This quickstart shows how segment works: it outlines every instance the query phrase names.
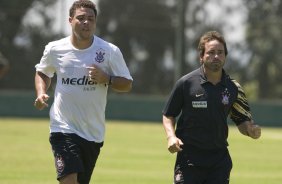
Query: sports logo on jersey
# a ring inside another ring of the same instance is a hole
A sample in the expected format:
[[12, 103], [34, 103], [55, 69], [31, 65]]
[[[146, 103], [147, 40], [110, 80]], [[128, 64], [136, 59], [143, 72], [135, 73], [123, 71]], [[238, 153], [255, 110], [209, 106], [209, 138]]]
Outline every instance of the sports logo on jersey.
[[84, 76], [81, 78], [62, 78], [62, 84], [65, 85], [91, 85], [98, 84], [92, 80], [89, 79], [88, 76]]
[[64, 169], [65, 166], [64, 161], [62, 157], [63, 156], [57, 155], [55, 159], [55, 163], [57, 170], [58, 173], [61, 173]]
[[224, 105], [228, 105], [229, 103], [229, 101], [230, 93], [229, 93], [227, 88], [225, 88], [225, 89], [222, 93], [222, 101], [221, 101]]
[[96, 53], [95, 61], [99, 63], [105, 62], [104, 61], [105, 57], [104, 59], [105, 51], [104, 50], [100, 48]]
[[184, 182], [184, 177], [179, 165], [177, 165], [175, 171], [174, 178], [175, 184], [182, 183]]
[[207, 108], [207, 101], [192, 101], [192, 107], [195, 108]]

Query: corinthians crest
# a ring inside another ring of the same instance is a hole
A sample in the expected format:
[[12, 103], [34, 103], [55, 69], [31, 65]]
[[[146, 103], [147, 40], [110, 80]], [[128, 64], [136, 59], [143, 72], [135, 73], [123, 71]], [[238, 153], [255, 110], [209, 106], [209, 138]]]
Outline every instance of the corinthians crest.
[[96, 62], [100, 63], [104, 62], [105, 57], [104, 59], [105, 51], [104, 50], [100, 48], [101, 49], [97, 50], [95, 60]]
[[61, 173], [64, 169], [65, 166], [64, 161], [62, 157], [63, 156], [57, 155], [55, 158], [55, 163], [57, 170], [58, 173]]
[[222, 93], [222, 102], [224, 105], [228, 105], [229, 103], [229, 101], [230, 93], [229, 93], [227, 88], [225, 88], [225, 89]]

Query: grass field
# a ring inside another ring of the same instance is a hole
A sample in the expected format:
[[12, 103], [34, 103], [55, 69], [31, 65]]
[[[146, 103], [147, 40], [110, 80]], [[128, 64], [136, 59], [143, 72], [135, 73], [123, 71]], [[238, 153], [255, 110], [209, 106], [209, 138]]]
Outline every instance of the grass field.
[[[164, 132], [161, 123], [108, 121], [105, 144], [103, 148], [99, 159], [97, 163], [91, 183], [100, 184], [172, 184], [172, 174], [175, 156], [168, 153], [166, 149], [166, 141]], [[0, 118], [0, 179], [0, 184], [52, 184], [57, 183], [55, 180], [55, 172], [53, 160], [48, 139], [49, 134], [48, 119], [27, 119], [5, 118]], [[231, 184], [282, 184], [282, 128], [263, 128], [262, 138], [256, 141], [240, 135], [236, 128], [230, 126], [229, 147], [233, 161], [233, 169], [231, 175]]]

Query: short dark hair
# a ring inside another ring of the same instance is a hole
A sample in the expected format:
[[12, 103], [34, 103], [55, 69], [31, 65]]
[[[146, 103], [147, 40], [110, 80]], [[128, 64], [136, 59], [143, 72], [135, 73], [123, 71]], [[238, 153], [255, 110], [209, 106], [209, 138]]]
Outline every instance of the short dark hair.
[[210, 41], [215, 40], [217, 40], [224, 45], [225, 56], [227, 56], [228, 52], [225, 39], [224, 38], [219, 32], [215, 31], [208, 31], [210, 32], [206, 32], [203, 36], [201, 36], [198, 47], [198, 51], [201, 57], [202, 55], [203, 57], [205, 50], [205, 44]]
[[69, 11], [69, 16], [72, 17], [74, 16], [75, 12], [75, 10], [82, 7], [85, 8], [89, 8], [93, 10], [96, 18], [97, 16], [97, 11], [96, 6], [92, 1], [88, 0], [76, 0], [72, 5]]

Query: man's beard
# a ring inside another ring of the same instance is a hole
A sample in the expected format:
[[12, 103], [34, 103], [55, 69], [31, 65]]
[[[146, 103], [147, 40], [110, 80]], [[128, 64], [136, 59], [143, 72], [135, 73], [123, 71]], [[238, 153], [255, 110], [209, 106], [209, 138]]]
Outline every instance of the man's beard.
[[219, 60], [216, 62], [211, 62], [209, 61], [203, 62], [205, 68], [213, 72], [217, 72], [222, 70], [224, 64], [225, 63]]

